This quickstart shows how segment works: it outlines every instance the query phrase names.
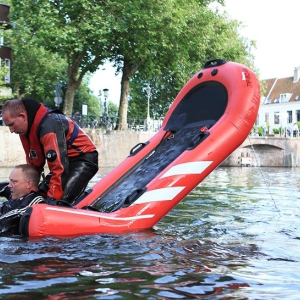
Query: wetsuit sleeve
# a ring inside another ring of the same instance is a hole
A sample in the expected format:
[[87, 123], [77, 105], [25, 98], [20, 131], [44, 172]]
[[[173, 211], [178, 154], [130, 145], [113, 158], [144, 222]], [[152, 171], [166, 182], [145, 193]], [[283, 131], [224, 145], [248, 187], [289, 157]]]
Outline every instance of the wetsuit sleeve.
[[1, 214], [2, 215], [3, 215], [10, 211], [15, 209], [19, 206], [19, 202], [15, 200], [10, 200], [12, 199], [8, 200], [2, 203], [0, 210]]
[[4, 214], [0, 216], [0, 231], [3, 232], [10, 231], [8, 232], [13, 232], [17, 233], [18, 231], [18, 227], [20, 219], [20, 218], [24, 213], [28, 207], [41, 202], [45, 199], [40, 195], [36, 193], [31, 193], [23, 198], [23, 200], [9, 200], [12, 202], [6, 201], [7, 207], [7, 209]]
[[49, 169], [52, 174], [49, 184], [49, 189], [47, 193], [47, 196], [58, 200], [62, 198], [63, 192], [63, 188], [68, 177], [68, 157], [66, 141], [64, 129], [62, 125], [59, 120], [52, 119], [51, 123], [47, 122], [46, 124], [43, 124], [43, 129], [41, 130], [41, 134], [40, 141], [44, 150], [45, 156]]
[[9, 187], [8, 186], [9, 183], [7, 182], [1, 182], [0, 185], [0, 197], [6, 197], [4, 198], [9, 199], [11, 195], [11, 192]]

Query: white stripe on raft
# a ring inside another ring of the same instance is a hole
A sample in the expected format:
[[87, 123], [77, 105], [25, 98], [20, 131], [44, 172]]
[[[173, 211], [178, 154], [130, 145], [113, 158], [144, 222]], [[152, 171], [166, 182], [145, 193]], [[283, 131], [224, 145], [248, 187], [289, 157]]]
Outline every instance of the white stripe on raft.
[[171, 168], [165, 173], [160, 177], [162, 178], [177, 175], [199, 174], [200, 174], [214, 161], [200, 161], [198, 162], [190, 162], [177, 165], [176, 165]]
[[150, 202], [154, 202], [167, 201], [173, 200], [185, 187], [184, 186], [182, 187], [170, 187], [152, 190], [146, 192], [131, 205], [133, 205]]
[[114, 220], [118, 220], [125, 221], [132, 220], [145, 219], [152, 218], [155, 216], [152, 214], [147, 215], [143, 215], [128, 217], [113, 217], [106, 215], [104, 214], [106, 213], [87, 213], [82, 210], [75, 210], [77, 209], [71, 210], [67, 210], [62, 208], [50, 207], [46, 207], [46, 210], [51, 210], [66, 213], [81, 215], [106, 219]]
[[[170, 201], [174, 199], [185, 187], [181, 186], [179, 187], [170, 187], [153, 190], [148, 191], [143, 194], [140, 198], [135, 201], [132, 205], [134, 205], [151, 202]], [[177, 175], [198, 174], [202, 173], [213, 161], [201, 161], [199, 162], [189, 162], [174, 166], [165, 173], [161, 178]], [[134, 220], [151, 218], [155, 215], [143, 215], [128, 217], [111, 217], [107, 215], [97, 213], [93, 214], [92, 212], [88, 213], [81, 210], [67, 210], [62, 208], [50, 207], [45, 208], [48, 210], [58, 211], [66, 213], [89, 216], [94, 217], [115, 220]]]

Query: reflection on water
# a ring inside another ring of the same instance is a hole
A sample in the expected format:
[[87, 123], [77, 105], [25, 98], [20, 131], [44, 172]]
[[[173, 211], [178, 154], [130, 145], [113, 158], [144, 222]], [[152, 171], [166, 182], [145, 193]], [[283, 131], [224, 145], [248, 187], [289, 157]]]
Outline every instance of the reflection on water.
[[[104, 235], [86, 236], [69, 239], [60, 239], [48, 238], [41, 240], [29, 240], [16, 236], [0, 236], [0, 299], [7, 299], [94, 299], [205, 299], [298, 299], [300, 279], [300, 238], [299, 195], [300, 169], [265, 168], [261, 171], [257, 168], [218, 168], [171, 212], [152, 229], [144, 232], [121, 235]], [[7, 177], [7, 173], [3, 176], [0, 168], [0, 179]], [[100, 174], [94, 180], [99, 180]]]

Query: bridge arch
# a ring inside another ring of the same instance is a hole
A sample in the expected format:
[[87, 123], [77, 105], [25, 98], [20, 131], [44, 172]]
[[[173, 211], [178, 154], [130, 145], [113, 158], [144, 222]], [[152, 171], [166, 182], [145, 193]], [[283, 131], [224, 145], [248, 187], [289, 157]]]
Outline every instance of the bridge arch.
[[241, 146], [232, 153], [222, 164], [222, 166], [251, 166], [274, 167], [296, 167], [300, 165], [300, 138], [268, 137], [249, 137], [243, 142]]
[[266, 166], [270, 166], [283, 167], [285, 164], [285, 153], [284, 148], [275, 145], [267, 144], [261, 144], [258, 143], [250, 145], [239, 148], [241, 154], [240, 163], [241, 164], [243, 164], [243, 157], [248, 154], [251, 159], [251, 163], [248, 164], [250, 165], [254, 165], [254, 166], [258, 165], [263, 167]]

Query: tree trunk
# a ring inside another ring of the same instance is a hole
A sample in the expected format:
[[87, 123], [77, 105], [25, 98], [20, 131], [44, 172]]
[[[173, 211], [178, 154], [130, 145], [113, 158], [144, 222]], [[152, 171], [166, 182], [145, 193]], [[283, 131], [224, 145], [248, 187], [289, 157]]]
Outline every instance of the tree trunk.
[[101, 56], [95, 58], [93, 62], [94, 63], [90, 63], [90, 68], [81, 69], [80, 66], [83, 56], [82, 54], [78, 54], [80, 55], [76, 56], [71, 65], [69, 65], [68, 70], [68, 83], [64, 101], [64, 106], [63, 111], [68, 117], [72, 116], [75, 92], [79, 88], [86, 73], [91, 71], [91, 69], [98, 67], [103, 57]]
[[66, 116], [71, 117], [72, 115], [73, 105], [74, 101], [74, 97], [76, 89], [76, 86], [77, 85], [68, 83], [68, 84], [65, 96], [64, 102], [63, 111]]
[[144, 61], [140, 61], [136, 66], [133, 66], [128, 60], [124, 58], [124, 63], [122, 76], [121, 83], [121, 89], [120, 102], [118, 116], [118, 124], [116, 128], [118, 130], [125, 130], [128, 128], [127, 124], [128, 98], [130, 91], [130, 78], [132, 77], [139, 67]]
[[[77, 55], [74, 60], [70, 60], [70, 58], [67, 60], [69, 60], [68, 73], [68, 82], [63, 109], [64, 114], [70, 117], [72, 116], [73, 106], [75, 93], [78, 88], [80, 85], [85, 72], [82, 71], [78, 77], [79, 66], [82, 59], [82, 55]], [[72, 61], [71, 65], [70, 61]]]
[[130, 88], [130, 79], [125, 72], [125, 68], [124, 66], [121, 82], [121, 89], [120, 102], [118, 116], [118, 125], [117, 129], [120, 130], [126, 130], [127, 128], [127, 119], [128, 103], [128, 99]]

